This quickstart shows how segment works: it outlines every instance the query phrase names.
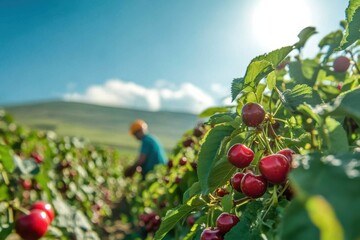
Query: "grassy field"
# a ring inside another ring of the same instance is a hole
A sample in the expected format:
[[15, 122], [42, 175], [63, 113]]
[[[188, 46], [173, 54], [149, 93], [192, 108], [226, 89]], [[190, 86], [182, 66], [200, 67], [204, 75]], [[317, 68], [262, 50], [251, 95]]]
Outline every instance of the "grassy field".
[[153, 112], [101, 106], [88, 104], [58, 101], [53, 101], [14, 106], [4, 106], [3, 108], [13, 116], [16, 122], [32, 129], [51, 130], [62, 136], [73, 136], [82, 137], [96, 144], [101, 144], [113, 146], [118, 148], [124, 152], [131, 154], [135, 154], [140, 143], [128, 134], [129, 124], [135, 119], [140, 118], [145, 120], [149, 125], [149, 132], [157, 136], [168, 152], [172, 149], [185, 131], [192, 128], [201, 120], [195, 115], [185, 113], [163, 112]]

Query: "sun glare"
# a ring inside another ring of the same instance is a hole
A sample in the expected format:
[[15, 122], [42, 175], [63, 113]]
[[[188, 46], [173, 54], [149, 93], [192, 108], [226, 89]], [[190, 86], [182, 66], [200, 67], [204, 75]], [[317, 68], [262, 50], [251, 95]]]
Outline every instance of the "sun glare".
[[295, 43], [298, 39], [297, 34], [304, 28], [311, 25], [311, 10], [309, 4], [304, 0], [260, 0], [256, 5], [252, 14], [252, 28], [253, 36], [260, 47], [267, 51], [273, 50], [283, 46]]

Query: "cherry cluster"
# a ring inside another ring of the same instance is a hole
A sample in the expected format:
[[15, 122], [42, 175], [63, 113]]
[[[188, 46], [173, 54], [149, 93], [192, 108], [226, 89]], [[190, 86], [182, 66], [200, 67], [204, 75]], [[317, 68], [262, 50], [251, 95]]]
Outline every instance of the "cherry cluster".
[[149, 213], [145, 213], [140, 215], [139, 218], [140, 222], [140, 226], [144, 226], [146, 231], [149, 232], [156, 232], [160, 226], [161, 222], [161, 219], [159, 215], [153, 212]]
[[38, 201], [33, 204], [30, 209], [30, 213], [22, 215], [16, 220], [15, 225], [15, 229], [17, 233], [25, 240], [35, 240], [39, 239], [47, 233], [48, 227], [54, 219], [55, 214], [51, 204], [42, 201]]
[[[257, 198], [262, 196], [266, 192], [268, 183], [269, 182], [273, 184], [283, 184], [287, 179], [287, 175], [291, 168], [292, 156], [295, 152], [288, 148], [287, 148], [275, 153], [261, 158], [258, 164], [259, 170], [261, 174], [259, 175], [254, 174], [251, 170], [246, 170], [246, 172], [238, 172], [233, 175], [230, 182], [233, 189], [246, 195], [251, 198]], [[246, 169], [250, 165], [254, 158], [254, 152], [249, 148], [243, 144], [235, 144], [229, 149], [228, 156], [228, 161], [238, 168]]]
[[201, 234], [200, 240], [220, 240], [224, 239], [224, 235], [228, 232], [239, 222], [239, 218], [235, 215], [230, 213], [224, 212], [223, 211], [218, 217], [216, 221], [216, 227], [211, 227], [205, 228]]

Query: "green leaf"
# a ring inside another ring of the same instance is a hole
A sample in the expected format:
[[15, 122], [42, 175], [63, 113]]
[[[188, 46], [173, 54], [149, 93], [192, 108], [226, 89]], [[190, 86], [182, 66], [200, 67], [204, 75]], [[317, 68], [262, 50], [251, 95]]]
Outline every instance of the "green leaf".
[[205, 206], [206, 204], [204, 201], [200, 200], [198, 196], [195, 196], [191, 199], [185, 204], [173, 209], [168, 211], [161, 224], [159, 229], [156, 233], [154, 237], [155, 240], [159, 240], [164, 238], [167, 233], [182, 219], [185, 217], [192, 211], [198, 207]]
[[229, 122], [235, 121], [234, 120], [237, 115], [236, 113], [218, 113], [220, 114], [216, 114], [210, 117], [206, 124], [213, 125]]
[[343, 37], [343, 35], [342, 31], [338, 30], [327, 35], [320, 41], [318, 45], [321, 49], [325, 47], [326, 46], [328, 46], [328, 50], [325, 56], [324, 61], [325, 62], [327, 62], [329, 57], [334, 51], [336, 48], [340, 46], [341, 41]]
[[15, 165], [11, 154], [10, 149], [9, 147], [4, 145], [0, 145], [0, 161], [6, 171], [9, 173], [13, 172], [15, 168]]
[[313, 196], [306, 200], [306, 208], [310, 217], [311, 221], [319, 228], [320, 232], [320, 239], [325, 240], [333, 240], [331, 239], [343, 240], [344, 238], [343, 228], [342, 227], [338, 220], [332, 207], [323, 197], [319, 196]]
[[302, 104], [307, 103], [313, 106], [314, 106], [321, 103], [321, 100], [319, 96], [314, 92], [313, 92], [312, 88], [304, 84], [300, 85], [296, 85], [293, 89], [290, 90], [288, 89], [283, 92], [282, 100], [283, 100], [284, 107], [289, 109], [292, 111], [296, 111], [297, 107], [298, 107]]
[[347, 26], [345, 32], [345, 34], [341, 42], [340, 48], [337, 50], [344, 50], [355, 42], [359, 40], [360, 36], [360, 0], [351, 0], [347, 9], [346, 10], [346, 14]]
[[209, 117], [217, 113], [226, 113], [231, 111], [233, 107], [234, 106], [227, 106], [223, 107], [211, 107], [206, 109], [198, 115], [198, 117], [203, 118]]
[[232, 100], [233, 102], [240, 93], [243, 90], [244, 86], [244, 78], [237, 78], [232, 81], [231, 90]]
[[281, 224], [280, 225], [280, 239], [285, 240], [291, 239], [292, 240], [317, 239], [320, 239], [320, 235], [319, 231], [311, 222], [309, 216], [306, 211], [302, 203], [297, 199], [293, 199], [290, 204], [285, 210], [284, 216]]
[[186, 202], [191, 198], [196, 195], [200, 194], [201, 192], [201, 190], [199, 182], [194, 182], [191, 187], [187, 189], [183, 195], [183, 202]]
[[9, 195], [8, 194], [8, 189], [7, 185], [4, 184], [0, 186], [0, 201], [2, 201], [8, 199]]
[[340, 153], [347, 152], [349, 149], [347, 134], [340, 123], [334, 119], [330, 117], [327, 117], [325, 121], [324, 129], [325, 135], [325, 139], [328, 146], [328, 149], [330, 153]]
[[274, 72], [272, 72], [268, 75], [266, 79], [267, 87], [268, 87], [270, 91], [272, 91], [276, 85], [276, 72], [272, 71]]
[[216, 163], [215, 162], [210, 170], [210, 172], [208, 178], [208, 188], [210, 193], [220, 186], [225, 185], [229, 180], [235, 171], [236, 169], [232, 164], [231, 165], [227, 159], [227, 156], [223, 156]]
[[293, 50], [293, 46], [288, 46], [275, 50], [267, 54], [265, 54], [255, 57], [250, 63], [247, 68], [244, 78], [239, 78], [234, 80], [232, 84], [232, 101], [243, 91], [250, 89], [254, 90], [262, 79], [270, 73], [277, 67], [279, 63], [283, 61], [289, 53]]
[[232, 228], [227, 234], [225, 234], [224, 240], [244, 239], [259, 240], [264, 239], [259, 235], [261, 234], [260, 229], [260, 227], [257, 222], [258, 215], [263, 207], [262, 203], [259, 201], [252, 201], [247, 204], [246, 207], [241, 216], [239, 223]]
[[208, 178], [211, 171], [213, 163], [217, 160], [217, 153], [220, 149], [221, 144], [224, 138], [230, 135], [234, 129], [233, 127], [229, 126], [222, 125], [218, 125], [211, 129], [205, 136], [205, 141], [202, 146], [199, 153], [198, 158], [198, 170], [197, 170], [199, 181], [203, 194], [207, 194], [209, 192], [208, 183]]
[[299, 50], [305, 46], [305, 44], [309, 38], [313, 35], [317, 33], [316, 30], [316, 28], [312, 27], [306, 27], [298, 34], [299, 40], [294, 46], [295, 46], [295, 48], [299, 49]]
[[319, 114], [315, 113], [314, 109], [309, 105], [307, 104], [302, 104], [296, 109], [299, 111], [307, 115], [313, 119], [318, 123], [320, 124], [322, 121], [322, 120]]
[[328, 107], [327, 111], [331, 113], [332, 116], [349, 116], [354, 118], [355, 120], [360, 121], [360, 88], [358, 88], [351, 91], [347, 92], [344, 94], [337, 97], [334, 102], [333, 106], [326, 106]]
[[233, 198], [231, 194], [226, 194], [228, 195], [223, 196], [221, 200], [222, 211], [223, 210], [225, 212], [230, 212], [233, 208], [233, 201], [232, 197]]
[[7, 238], [12, 232], [14, 228], [14, 223], [10, 224], [6, 224], [2, 223], [0, 226], [0, 239], [7, 239]]
[[318, 62], [314, 60], [310, 60], [306, 59], [301, 62], [297, 61], [295, 62], [291, 62], [289, 65], [289, 71], [290, 77], [295, 80], [293, 81], [297, 84], [304, 84], [308, 85], [312, 87], [316, 82], [317, 76], [320, 70], [320, 67]]
[[[360, 152], [348, 152], [343, 154], [329, 155], [323, 156], [320, 152], [316, 152], [309, 155], [300, 156], [295, 159], [300, 165], [290, 173], [290, 179], [294, 186], [299, 199], [308, 199], [308, 197], [320, 195], [332, 206], [338, 219], [344, 230], [346, 239], [360, 239], [360, 229], [356, 227], [360, 220], [360, 214], [356, 214], [360, 211], [360, 205], [355, 203], [360, 202], [360, 193], [359, 189], [360, 183]], [[315, 236], [310, 239], [316, 239]]]

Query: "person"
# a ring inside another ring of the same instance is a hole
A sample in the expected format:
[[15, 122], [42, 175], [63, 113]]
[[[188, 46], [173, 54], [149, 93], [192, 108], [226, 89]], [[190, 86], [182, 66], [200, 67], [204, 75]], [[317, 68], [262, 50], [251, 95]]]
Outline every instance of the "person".
[[141, 141], [140, 152], [134, 164], [129, 167], [125, 170], [125, 176], [130, 177], [141, 167], [141, 173], [144, 178], [146, 174], [150, 171], [154, 169], [157, 164], [166, 164], [166, 155], [163, 147], [157, 139], [152, 135], [148, 133], [148, 126], [146, 122], [141, 119], [136, 119], [130, 126], [130, 134], [134, 136], [137, 140]]

